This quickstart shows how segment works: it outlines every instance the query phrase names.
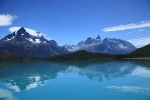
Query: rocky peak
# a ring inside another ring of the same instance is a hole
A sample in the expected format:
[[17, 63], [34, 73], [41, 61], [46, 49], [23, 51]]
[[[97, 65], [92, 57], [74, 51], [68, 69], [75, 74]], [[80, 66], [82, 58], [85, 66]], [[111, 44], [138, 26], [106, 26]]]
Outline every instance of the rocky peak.
[[36, 33], [38, 34], [42, 33], [38, 31]]
[[17, 32], [17, 34], [21, 34], [26, 32], [27, 31], [23, 28], [25, 27], [20, 28]]
[[91, 40], [93, 38], [89, 37], [88, 36], [87, 40]]
[[100, 39], [100, 38], [99, 34], [96, 39], [96, 40]]
[[94, 39], [90, 37], [86, 39], [88, 40], [85, 41], [85, 44], [91, 44], [92, 43]]
[[105, 42], [109, 42], [110, 40], [110, 38], [106, 38], [102, 41], [105, 43]]
[[55, 40], [51, 40], [48, 42], [52, 45], [57, 46], [57, 42]]

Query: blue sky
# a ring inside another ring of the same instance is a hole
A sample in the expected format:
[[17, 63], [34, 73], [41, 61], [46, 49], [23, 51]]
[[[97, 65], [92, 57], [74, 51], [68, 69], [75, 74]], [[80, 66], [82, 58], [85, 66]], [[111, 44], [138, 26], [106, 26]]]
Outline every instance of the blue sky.
[[11, 32], [8, 30], [13, 27], [23, 27], [32, 29], [43, 33], [45, 37], [47, 37], [56, 40], [59, 45], [70, 44], [75, 44], [89, 37], [96, 38], [99, 34], [103, 40], [106, 36], [108, 38], [117, 38], [127, 40], [131, 42], [137, 47], [143, 46], [149, 43], [150, 39], [150, 0], [0, 0], [0, 38], [2, 38]]

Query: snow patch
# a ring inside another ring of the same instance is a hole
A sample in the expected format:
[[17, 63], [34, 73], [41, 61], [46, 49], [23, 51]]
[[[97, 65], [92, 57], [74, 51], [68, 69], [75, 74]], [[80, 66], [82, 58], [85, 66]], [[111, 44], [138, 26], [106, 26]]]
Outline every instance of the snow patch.
[[[31, 77], [28, 77], [29, 80], [34, 83], [30, 83], [30, 84], [26, 86], [26, 90], [29, 90], [33, 88], [36, 88], [37, 86], [43, 86], [42, 81], [41, 81], [41, 77], [40, 76], [31, 76]], [[33, 81], [34, 81], [34, 82]]]
[[44, 41], [42, 42], [46, 44], [48, 42]]
[[6, 40], [3, 41], [9, 41], [15, 38], [14, 35], [13, 37], [9, 39], [8, 37]]
[[26, 90], [29, 90], [37, 87], [38, 86], [43, 86], [42, 82], [35, 82], [33, 83], [32, 83], [26, 86]]
[[34, 40], [31, 38], [27, 39], [29, 38], [25, 38], [28, 40], [33, 43], [34, 43]]
[[36, 39], [34, 40], [31, 38], [26, 38], [27, 40], [33, 43], [39, 44], [40, 43], [41, 43], [40, 39]]
[[30, 80], [35, 80], [35, 82], [36, 82], [40, 81], [41, 77], [39, 76], [32, 76], [27, 78]]
[[35, 39], [35, 43], [41, 43], [40, 39]]
[[123, 45], [124, 44], [119, 44], [119, 47], [123, 49], [126, 49], [128, 47]]

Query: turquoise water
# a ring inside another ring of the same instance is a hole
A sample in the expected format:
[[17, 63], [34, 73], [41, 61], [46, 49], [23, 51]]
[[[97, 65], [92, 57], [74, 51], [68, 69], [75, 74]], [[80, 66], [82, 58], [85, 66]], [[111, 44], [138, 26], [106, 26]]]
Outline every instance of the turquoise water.
[[101, 60], [99, 61], [89, 60], [87, 61], [64, 61], [60, 62], [42, 61], [4, 61], [0, 63], [0, 100], [150, 100], [150, 60]]

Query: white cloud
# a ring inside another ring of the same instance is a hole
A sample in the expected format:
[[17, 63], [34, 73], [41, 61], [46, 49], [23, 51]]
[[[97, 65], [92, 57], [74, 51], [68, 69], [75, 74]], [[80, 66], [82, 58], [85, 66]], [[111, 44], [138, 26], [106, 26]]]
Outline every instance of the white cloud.
[[146, 87], [134, 86], [106, 86], [106, 88], [116, 90], [114, 91], [125, 92], [138, 93], [146, 95], [150, 95], [150, 87]]
[[44, 37], [48, 40], [52, 40], [52, 38], [46, 37]]
[[134, 75], [147, 78], [150, 78], [150, 70], [146, 69], [145, 69], [142, 67], [138, 67], [130, 74]]
[[136, 32], [142, 32], [147, 30], [145, 29], [140, 29], [136, 30]]
[[43, 34], [43, 35], [47, 40], [51, 40], [53, 39], [49, 38], [47, 34]]
[[144, 45], [150, 44], [150, 37], [146, 38], [140, 38], [127, 40], [135, 46], [138, 47], [146, 46]]
[[107, 32], [119, 31], [124, 30], [136, 29], [147, 28], [145, 27], [150, 27], [150, 21], [141, 21], [138, 23], [133, 23], [125, 25], [114, 26], [112, 27], [103, 28], [102, 31]]
[[5, 98], [5, 100], [17, 100], [17, 98], [13, 96], [11, 92], [7, 90], [0, 88], [0, 98]]
[[0, 26], [7, 26], [12, 24], [12, 22], [18, 17], [16, 15], [4, 14], [0, 14]]
[[135, 33], [146, 32], [150, 32], [150, 28], [142, 28], [140, 29], [135, 29], [131, 31], [127, 32], [128, 33]]
[[[38, 32], [32, 29], [28, 28], [24, 28], [28, 33], [34, 36], [39, 37], [43, 35], [42, 33], [38, 33]], [[8, 29], [10, 30], [9, 31], [12, 33], [15, 31], [17, 31], [22, 27], [12, 27]]]
[[[25, 28], [26, 31], [30, 34], [34, 36], [39, 37], [44, 36], [47, 40], [51, 40], [51, 38], [47, 37], [49, 35], [45, 34], [44, 34], [40, 32], [38, 32], [34, 30], [29, 28]], [[9, 31], [12, 33], [19, 30], [21, 27], [11, 27], [10, 26]]]

